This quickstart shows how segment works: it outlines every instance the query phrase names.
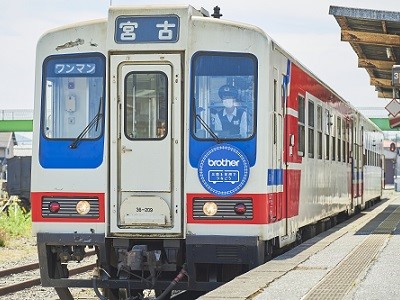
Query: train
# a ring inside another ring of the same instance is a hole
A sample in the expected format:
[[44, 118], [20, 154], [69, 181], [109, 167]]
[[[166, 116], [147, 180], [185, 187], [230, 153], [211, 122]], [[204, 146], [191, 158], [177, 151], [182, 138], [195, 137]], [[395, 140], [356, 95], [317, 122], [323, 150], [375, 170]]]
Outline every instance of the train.
[[13, 196], [17, 196], [19, 200], [19, 204], [23, 212], [28, 213], [30, 210], [30, 196], [31, 174], [31, 156], [14, 156], [14, 157], [7, 159], [7, 178], [6, 189], [8, 197]]
[[[213, 13], [187, 5], [163, 6], [110, 6], [107, 18], [68, 25], [45, 32], [37, 43], [35, 78], [35, 92], [31, 195], [33, 230], [37, 240], [42, 285], [55, 288], [61, 299], [71, 299], [70, 287], [93, 287], [101, 299], [131, 299], [147, 289], [153, 289], [159, 299], [169, 297], [171, 290], [210, 291], [239, 275], [268, 261], [275, 254], [314, 234], [319, 228], [332, 226], [341, 218], [368, 207], [381, 197], [383, 182], [383, 134], [380, 129], [256, 26], [223, 19], [219, 7], [214, 8]], [[70, 263], [84, 261], [89, 248], [95, 249], [97, 261], [92, 279], [79, 279], [69, 275]]]

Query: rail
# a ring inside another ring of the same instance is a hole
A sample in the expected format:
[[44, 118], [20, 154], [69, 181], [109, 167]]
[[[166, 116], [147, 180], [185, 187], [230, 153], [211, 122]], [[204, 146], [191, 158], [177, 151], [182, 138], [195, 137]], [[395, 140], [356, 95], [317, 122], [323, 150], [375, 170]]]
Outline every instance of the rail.
[[[36, 286], [41, 284], [40, 277], [36, 275], [32, 275], [32, 278], [26, 279], [27, 280], [22, 280], [16, 283], [7, 284], [4, 286], [0, 287], [0, 296], [2, 296], [13, 293]], [[32, 263], [12, 268], [6, 269], [0, 271], [0, 279], [8, 276], [14, 276], [26, 272], [31, 271], [35, 271], [39, 269], [39, 263], [35, 262], [36, 263]], [[90, 264], [80, 267], [69, 270], [69, 275], [71, 276], [86, 272], [92, 270], [96, 264]], [[95, 255], [95, 251], [87, 252], [85, 256], [87, 257]]]

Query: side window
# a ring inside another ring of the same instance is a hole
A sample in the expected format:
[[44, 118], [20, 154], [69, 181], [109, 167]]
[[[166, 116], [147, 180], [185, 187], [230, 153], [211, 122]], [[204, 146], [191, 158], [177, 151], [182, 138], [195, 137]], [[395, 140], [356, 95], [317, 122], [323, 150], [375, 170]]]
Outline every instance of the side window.
[[329, 160], [330, 158], [330, 137], [331, 121], [331, 117], [330, 113], [328, 109], [325, 109], [325, 141], [326, 139], [325, 146], [325, 160]]
[[254, 56], [247, 54], [217, 53], [204, 53], [200, 52], [195, 55], [192, 62], [193, 75], [192, 80], [191, 127], [193, 137], [202, 140], [218, 139], [225, 140], [232, 140], [249, 139], [255, 134], [256, 98], [257, 61]]
[[333, 162], [334, 161], [336, 160], [336, 127], [335, 118], [332, 114], [331, 117], [331, 129], [332, 139], [331, 137], [332, 143], [332, 154], [331, 158]]
[[317, 151], [318, 159], [322, 159], [323, 155], [323, 149], [322, 145], [323, 145], [322, 139], [323, 139], [322, 133], [323, 127], [322, 108], [322, 106], [318, 105], [317, 108]]
[[347, 161], [347, 151], [346, 142], [348, 138], [347, 139], [347, 134], [346, 123], [344, 119], [342, 121], [342, 145], [343, 143], [342, 151], [343, 149], [342, 161], [345, 162]]
[[164, 73], [158, 72], [130, 72], [125, 79], [125, 90], [124, 113], [124, 129], [126, 137], [132, 140], [155, 139], [163, 139], [167, 133], [167, 119], [168, 115], [167, 108], [167, 93], [168, 82], [167, 77]]
[[298, 141], [299, 139], [298, 148], [298, 155], [300, 156], [304, 156], [305, 150], [305, 100], [303, 96], [299, 95], [298, 96]]
[[313, 102], [309, 100], [308, 103], [308, 157], [313, 158], [314, 158], [314, 146], [315, 142], [314, 129], [314, 102]]
[[347, 163], [350, 163], [351, 157], [351, 149], [352, 145], [351, 144], [352, 138], [351, 134], [352, 130], [352, 124], [353, 123], [349, 122], [346, 127], [346, 151], [347, 149], [346, 155], [347, 159], [346, 160]]
[[337, 117], [337, 123], [336, 121], [337, 127], [337, 148], [338, 146], [337, 153], [337, 161], [339, 162], [343, 159], [341, 158], [342, 152], [341, 150], [342, 144], [341, 140], [342, 136], [342, 130], [341, 128], [342, 122], [340, 117]]
[[275, 111], [276, 113], [277, 107], [277, 80], [274, 79], [274, 84], [273, 105], [273, 113], [274, 111], [273, 118], [273, 143], [276, 144], [277, 142], [277, 117]]

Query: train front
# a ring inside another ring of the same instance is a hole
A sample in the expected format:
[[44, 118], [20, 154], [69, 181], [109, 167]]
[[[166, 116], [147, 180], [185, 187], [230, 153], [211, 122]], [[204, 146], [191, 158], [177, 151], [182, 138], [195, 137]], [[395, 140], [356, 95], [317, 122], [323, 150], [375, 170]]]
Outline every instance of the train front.
[[[55, 287], [61, 298], [69, 294], [68, 287], [104, 287], [109, 298], [129, 297], [149, 288], [161, 293], [170, 291], [172, 281], [176, 290], [209, 290], [260, 263], [262, 255], [256, 227], [245, 227], [261, 222], [260, 215], [256, 213], [249, 187], [250, 168], [255, 167], [256, 141], [255, 137], [258, 60], [246, 45], [253, 44], [252, 52], [258, 51], [254, 39], [259, 33], [214, 19], [189, 6], [171, 7], [110, 8], [108, 19], [72, 25], [49, 32], [39, 40], [37, 51], [32, 188], [33, 227], [37, 234], [42, 285]], [[85, 260], [88, 247], [94, 247], [98, 258], [94, 279], [74, 279], [69, 277], [70, 262]], [[221, 39], [243, 41], [242, 45], [234, 47]]]

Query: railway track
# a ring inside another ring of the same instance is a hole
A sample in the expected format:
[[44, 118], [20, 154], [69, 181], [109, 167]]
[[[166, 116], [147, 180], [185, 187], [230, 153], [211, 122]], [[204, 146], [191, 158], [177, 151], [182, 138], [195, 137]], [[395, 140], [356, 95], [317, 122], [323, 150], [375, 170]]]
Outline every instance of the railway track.
[[[41, 284], [40, 277], [41, 276], [37, 275], [39, 268], [39, 263], [32, 263], [7, 269], [0, 271], [0, 280], [4, 280], [6, 277], [5, 285], [0, 287], [0, 296], [4, 296], [13, 293], [19, 292], [19, 291], [37, 286]], [[95, 267], [95, 263], [87, 265], [69, 270], [69, 273], [71, 276], [83, 273], [91, 270]], [[13, 276], [14, 277], [20, 276], [26, 272], [32, 272], [32, 274], [29, 274], [26, 279], [18, 280], [19, 282], [7, 283], [7, 277]], [[88, 252], [86, 256], [91, 256], [95, 254], [94, 252]]]
[[[23, 290], [38, 286], [41, 284], [40, 277], [37, 273], [39, 272], [39, 264], [36, 262], [21, 266], [0, 270], [0, 281], [6, 282], [4, 286], [0, 286], [0, 297], [19, 292]], [[205, 292], [183, 291], [172, 296], [171, 299], [178, 300], [191, 300], [196, 299]], [[87, 265], [69, 270], [69, 274], [72, 276], [90, 271], [95, 267], [95, 263]], [[17, 283], [15, 278], [13, 283], [7, 283], [7, 278], [12, 276], [19, 278]], [[94, 255], [94, 253], [90, 252], [86, 255]], [[20, 280], [20, 277], [28, 277], [28, 278]], [[23, 274], [26, 272], [32, 272], [32, 274]], [[156, 298], [150, 297], [147, 299], [154, 299]]]

